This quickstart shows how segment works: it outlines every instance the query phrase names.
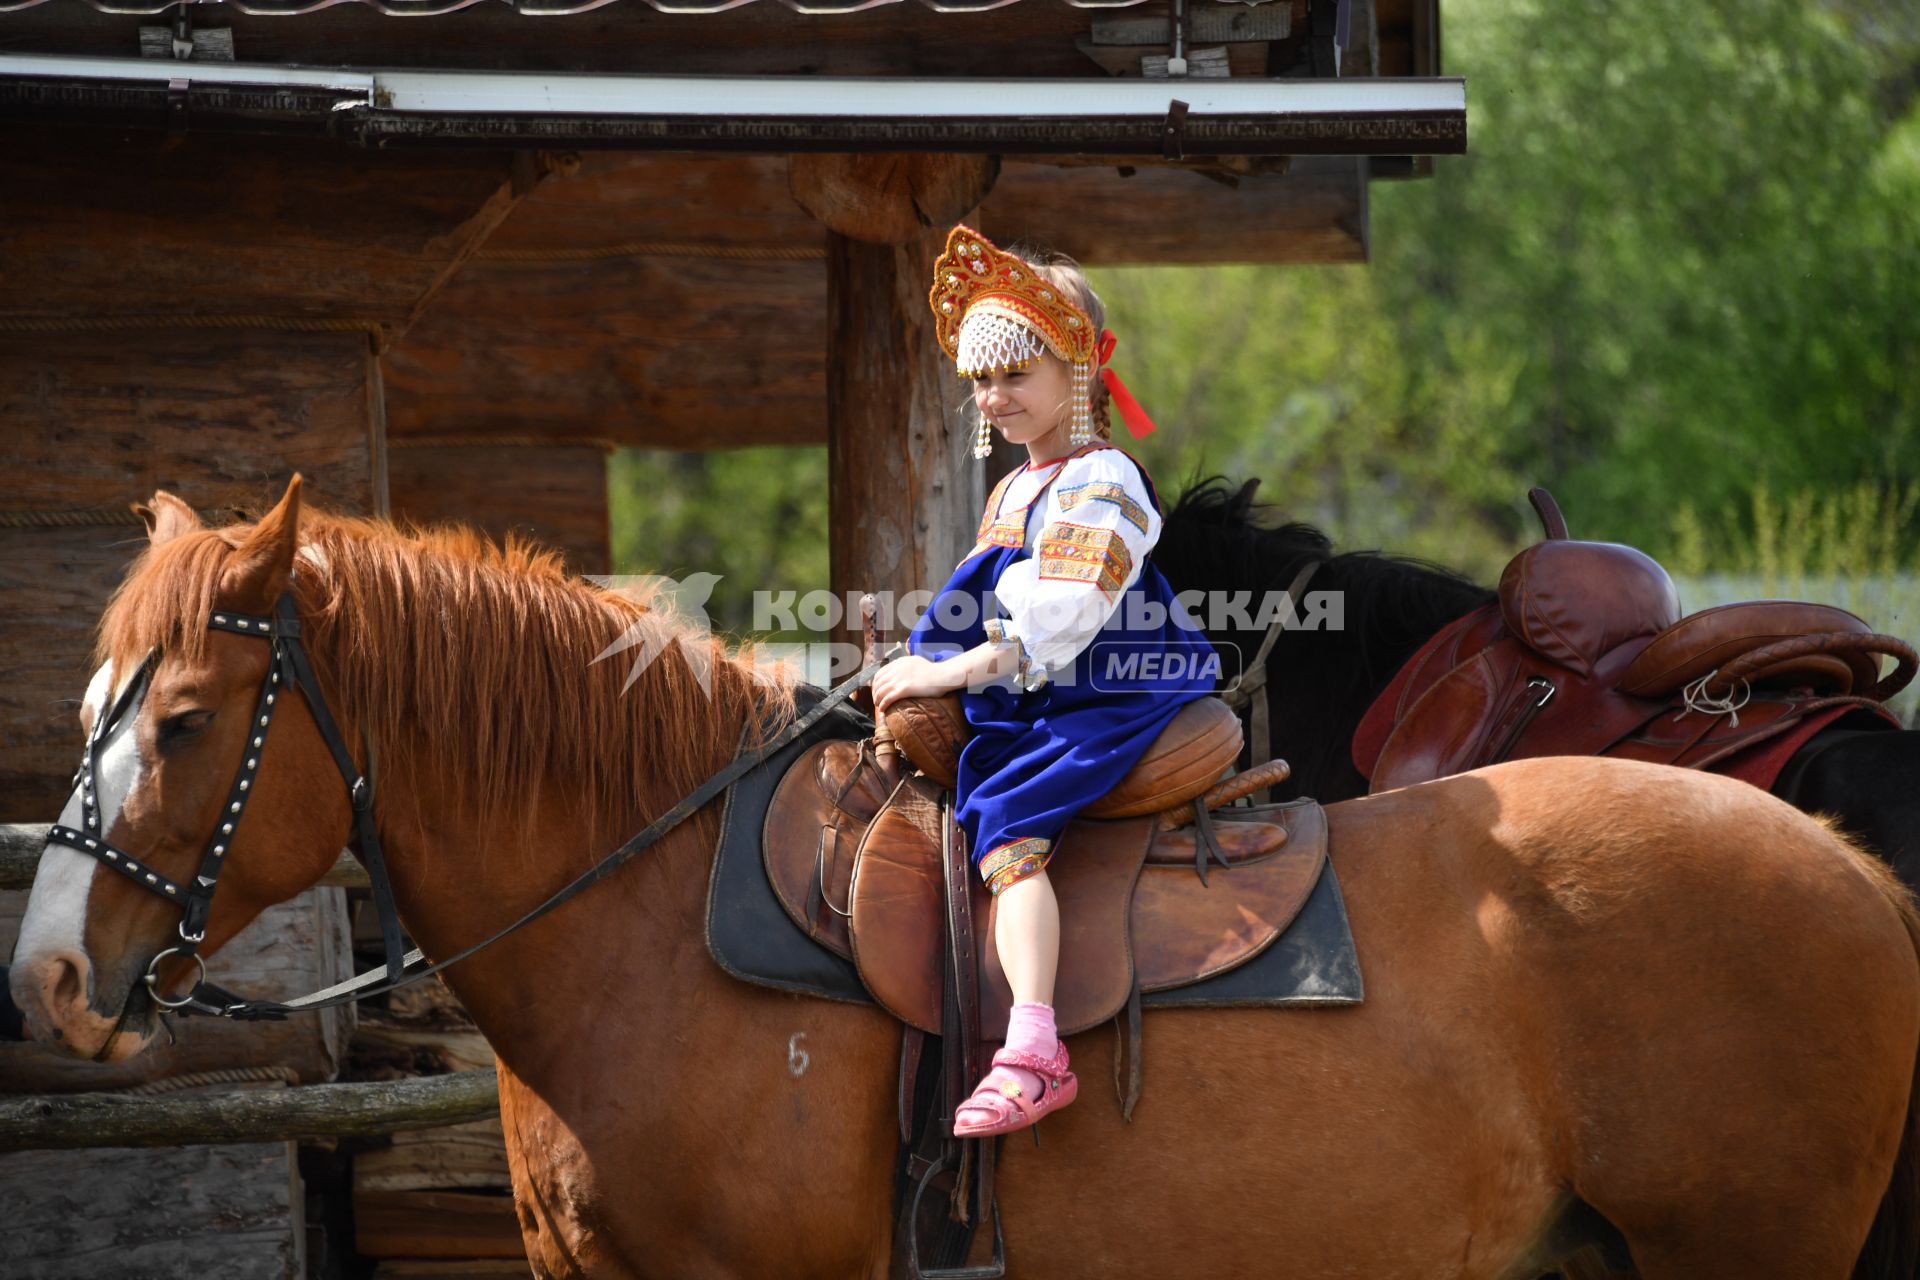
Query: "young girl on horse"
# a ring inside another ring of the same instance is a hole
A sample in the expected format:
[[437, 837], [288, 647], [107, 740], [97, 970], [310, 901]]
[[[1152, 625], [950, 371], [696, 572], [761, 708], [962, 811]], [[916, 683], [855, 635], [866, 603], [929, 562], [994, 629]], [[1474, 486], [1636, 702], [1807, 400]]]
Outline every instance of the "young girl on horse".
[[1014, 997], [1006, 1044], [955, 1120], [956, 1136], [981, 1137], [1025, 1128], [1078, 1094], [1052, 1008], [1060, 929], [1058, 905], [1045, 871], [1057, 839], [1074, 815], [1117, 785], [1185, 702], [1212, 693], [1212, 650], [1148, 557], [1162, 529], [1158, 501], [1147, 474], [1129, 455], [1107, 443], [1109, 395], [1138, 435], [1153, 428], [1104, 364], [1114, 347], [1101, 302], [1071, 260], [1038, 261], [1001, 250], [961, 225], [937, 260], [931, 298], [939, 341], [973, 388], [976, 458], [989, 456], [992, 428], [1028, 450], [1028, 461], [1000, 482], [987, 503], [976, 541], [909, 638], [911, 655], [888, 665], [874, 678], [875, 705], [960, 690], [972, 735], [959, 758], [956, 811], [980, 872], [996, 900], [995, 945]]

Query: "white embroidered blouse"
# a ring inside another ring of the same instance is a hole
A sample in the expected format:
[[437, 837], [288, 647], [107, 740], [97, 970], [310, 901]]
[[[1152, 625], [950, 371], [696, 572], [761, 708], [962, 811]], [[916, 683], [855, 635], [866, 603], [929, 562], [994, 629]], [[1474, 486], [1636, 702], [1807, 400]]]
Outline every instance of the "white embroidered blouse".
[[[1013, 644], [1018, 649], [1018, 684], [1030, 691], [1044, 686], [1051, 672], [1068, 668], [1110, 619], [1124, 592], [1138, 579], [1148, 554], [1160, 536], [1162, 523], [1139, 467], [1120, 449], [1098, 447], [1072, 455], [1059, 466], [1031, 467], [1011, 474], [988, 503], [974, 554], [992, 545], [1030, 547], [1030, 556], [1007, 566], [992, 590], [1008, 617], [987, 622], [989, 640]], [[1046, 492], [1037, 503], [1033, 495], [1045, 484]]]

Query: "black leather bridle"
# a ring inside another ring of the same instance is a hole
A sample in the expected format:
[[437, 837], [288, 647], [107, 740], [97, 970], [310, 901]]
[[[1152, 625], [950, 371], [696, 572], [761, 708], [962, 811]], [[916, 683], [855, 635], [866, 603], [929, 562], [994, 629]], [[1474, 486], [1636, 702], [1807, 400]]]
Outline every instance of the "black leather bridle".
[[[402, 954], [402, 933], [373, 813], [374, 789], [371, 775], [358, 767], [326, 703], [301, 639], [301, 627], [291, 589], [280, 594], [271, 618], [216, 610], [209, 619], [210, 628], [270, 641], [272, 651], [235, 778], [193, 880], [184, 886], [104, 840], [94, 786], [100, 751], [114, 725], [144, 696], [160, 654], [154, 651], [90, 732], [75, 785], [84, 821], [80, 830], [55, 823], [47, 838], [87, 855], [182, 909], [178, 942], [151, 957], [143, 979], [151, 998], [161, 1009], [244, 1020], [275, 1020], [373, 996], [434, 975], [561, 905], [636, 855], [782, 747], [793, 741], [871, 680], [884, 661], [867, 664], [771, 738], [739, 756], [620, 847], [516, 921], [446, 959], [429, 966], [418, 949]], [[234, 833], [250, 797], [264, 746], [281, 695], [296, 689], [303, 695], [346, 785], [354, 814], [354, 846], [368, 873], [380, 919], [386, 966], [287, 1002], [244, 999], [207, 981], [204, 960], [199, 954], [214, 893]], [[170, 999], [159, 991], [158, 965], [170, 955], [194, 960], [199, 978], [185, 996]]]
[[[47, 838], [94, 858], [147, 890], [182, 906], [178, 943], [153, 956], [143, 979], [151, 997], [160, 1008], [241, 1018], [271, 1016], [253, 1011], [259, 1002], [246, 1001], [208, 983], [198, 947], [203, 942], [214, 893], [236, 829], [245, 812], [281, 695], [297, 689], [302, 693], [346, 785], [354, 815], [354, 844], [368, 873], [380, 919], [388, 983], [398, 984], [408, 966], [383, 851], [372, 813], [374, 790], [371, 778], [358, 767], [321, 692], [304, 646], [292, 591], [280, 594], [272, 618], [222, 611], [211, 613], [209, 628], [270, 641], [271, 659], [256, 701], [240, 763], [194, 878], [183, 886], [106, 841], [93, 788], [101, 748], [111, 728], [145, 695], [159, 654], [151, 653], [89, 736], [76, 784], [81, 800], [84, 830], [54, 824]], [[172, 1000], [159, 990], [158, 965], [170, 955], [192, 959], [200, 974], [189, 994]]]

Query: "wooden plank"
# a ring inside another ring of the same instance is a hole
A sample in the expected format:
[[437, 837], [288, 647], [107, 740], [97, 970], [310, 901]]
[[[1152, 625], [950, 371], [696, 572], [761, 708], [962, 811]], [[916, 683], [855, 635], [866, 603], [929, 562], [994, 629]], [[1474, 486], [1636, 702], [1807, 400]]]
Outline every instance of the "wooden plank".
[[[898, 640], [897, 603], [909, 593], [942, 581], [969, 545], [983, 501], [983, 466], [970, 456], [972, 432], [963, 428], [957, 410], [964, 396], [936, 341], [926, 295], [929, 266], [945, 242], [945, 229], [929, 231], [899, 246], [867, 245], [836, 235], [830, 238], [828, 336], [830, 587], [839, 600], [859, 592], [889, 593], [896, 606], [881, 619]], [[860, 619], [844, 618], [833, 639], [849, 645], [856, 666]]]
[[[351, 1005], [277, 1022], [245, 1023], [203, 1018], [174, 1019], [175, 1044], [161, 1042], [128, 1062], [104, 1064], [71, 1059], [37, 1043], [0, 1042], [0, 1093], [117, 1089], [167, 1076], [220, 1069], [288, 1067], [307, 1082], [334, 1079], [344, 1063], [356, 1016]], [[266, 910], [207, 961], [210, 980], [242, 994], [290, 998], [350, 977], [351, 957], [342, 889], [312, 890]], [[25, 892], [0, 893], [0, 956], [11, 956], [27, 897]]]
[[1178, 167], [1138, 167], [1129, 177], [1108, 166], [1063, 167], [1009, 163], [985, 205], [981, 215], [999, 243], [1026, 238], [1046, 243], [1091, 265], [1250, 263], [1346, 263], [1366, 260], [1365, 161], [1352, 157], [1298, 157], [1285, 174], [1246, 176], [1233, 185]]
[[511, 1181], [501, 1122], [496, 1115], [488, 1120], [444, 1128], [395, 1134], [390, 1146], [362, 1151], [354, 1157], [354, 1188], [371, 1192], [456, 1189], [510, 1191]]
[[500, 540], [511, 532], [562, 551], [572, 572], [584, 574], [608, 574], [611, 564], [605, 448], [595, 445], [552, 444], [536, 447], [484, 443], [484, 437], [437, 445], [430, 437], [395, 441], [389, 453], [388, 478], [391, 515], [419, 522], [458, 521], [474, 525]]
[[635, 257], [583, 262], [477, 263], [449, 285], [436, 305], [384, 361], [390, 436], [501, 436], [630, 442], [676, 440], [681, 448], [718, 448], [824, 439], [821, 318], [824, 314], [825, 275], [818, 262]]
[[[0, 506], [7, 513], [102, 507], [120, 511], [166, 487], [201, 509], [276, 502], [294, 470], [304, 473], [310, 498], [336, 509], [372, 511], [371, 358], [368, 338], [360, 334], [225, 331], [8, 335], [0, 341], [0, 437], [7, 441], [8, 482]], [[110, 538], [125, 542], [128, 531], [118, 528]], [[10, 280], [6, 297], [19, 297]]]
[[292, 1143], [276, 1142], [233, 1146], [191, 1146], [150, 1150], [28, 1151], [0, 1155], [0, 1254], [8, 1280], [96, 1280], [100, 1277], [192, 1277], [196, 1280], [304, 1280], [306, 1269], [303, 1189]]
[[524, 1258], [524, 1248], [512, 1200], [509, 1196], [457, 1191], [356, 1191], [354, 1197], [356, 1247], [362, 1255], [379, 1258]]
[[262, 1141], [376, 1135], [466, 1122], [498, 1112], [498, 1088], [493, 1068], [477, 1071], [393, 1081], [317, 1084], [288, 1088], [223, 1090], [209, 1095], [186, 1091], [146, 1095], [108, 1092], [0, 1098], [0, 1150], [95, 1148], [106, 1146], [168, 1147], [188, 1143], [242, 1144]]
[[[0, 297], [0, 317], [70, 317], [87, 320], [128, 315], [231, 315], [370, 322], [401, 331], [453, 269], [513, 206], [510, 155], [448, 150], [403, 155], [321, 141], [44, 128], [24, 129], [10, 139], [8, 198], [0, 206], [0, 254], [8, 263], [7, 289]], [[226, 339], [202, 333], [196, 339], [204, 349], [221, 349]]]
[[294, 470], [306, 474], [309, 495], [339, 510], [372, 512], [377, 502], [374, 398], [377, 368], [365, 334], [221, 331], [9, 336], [0, 343], [0, 438], [7, 440], [8, 486], [0, 502], [0, 696], [0, 822], [46, 821], [58, 814], [82, 743], [75, 712], [90, 677], [92, 630], [111, 593], [145, 540], [139, 523], [5, 527], [75, 511], [125, 512], [127, 505], [166, 487], [201, 509], [267, 504], [277, 499]]

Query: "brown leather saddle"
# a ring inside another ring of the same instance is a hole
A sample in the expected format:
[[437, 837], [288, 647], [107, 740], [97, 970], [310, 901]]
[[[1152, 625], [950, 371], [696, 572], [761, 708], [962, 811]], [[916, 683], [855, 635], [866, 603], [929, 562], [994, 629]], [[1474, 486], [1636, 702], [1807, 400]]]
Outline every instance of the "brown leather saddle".
[[[1300, 800], [1288, 805], [1228, 811], [1213, 820], [1216, 871], [1205, 881], [1199, 875], [1202, 835], [1193, 825], [1170, 829], [1157, 813], [1110, 820], [1079, 819], [1063, 834], [1049, 872], [1061, 909], [1063, 936], [1055, 1003], [1061, 1032], [1071, 1034], [1113, 1018], [1134, 995], [1193, 985], [1244, 964], [1269, 947], [1295, 918], [1318, 881], [1326, 859], [1326, 821], [1320, 805]], [[853, 962], [872, 998], [909, 1025], [937, 1035], [941, 1031], [945, 897], [942, 851], [953, 839], [945, 789], [924, 773], [887, 783], [869, 741], [822, 742], [808, 749], [778, 783], [766, 815], [762, 842], [768, 878], [788, 915], [814, 942]], [[982, 881], [969, 875], [975, 954], [980, 957], [980, 1031], [988, 1040], [1003, 1037], [1012, 996], [992, 950], [992, 905]], [[1269, 776], [1248, 774], [1246, 786], [1272, 785]]]
[[[1911, 680], [1917, 667], [1913, 648], [1844, 610], [1805, 602], [1774, 600], [1729, 604], [1681, 618], [1677, 592], [1667, 572], [1647, 555], [1623, 545], [1572, 540], [1550, 494], [1536, 488], [1529, 495], [1545, 524], [1546, 539], [1515, 556], [1500, 578], [1497, 601], [1459, 619], [1416, 653], [1369, 710], [1355, 739], [1355, 762], [1375, 793], [1510, 759], [1550, 755], [1607, 755], [1686, 767], [1705, 768], [1792, 730], [1818, 713], [1856, 708], [1873, 711]], [[1892, 675], [1879, 676], [1882, 655], [1897, 659]]]

